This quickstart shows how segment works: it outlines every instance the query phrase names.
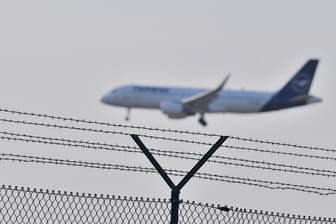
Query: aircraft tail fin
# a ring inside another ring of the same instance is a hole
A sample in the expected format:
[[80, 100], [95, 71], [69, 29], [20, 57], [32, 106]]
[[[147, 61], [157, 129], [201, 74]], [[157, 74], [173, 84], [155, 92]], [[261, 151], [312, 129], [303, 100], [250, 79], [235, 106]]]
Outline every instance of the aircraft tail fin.
[[271, 98], [264, 106], [260, 111], [268, 111], [275, 110], [297, 106], [308, 104], [308, 103], [319, 102], [321, 101], [321, 99], [313, 97], [309, 95], [309, 91], [312, 83], [315, 72], [319, 61], [316, 59], [309, 59], [303, 66], [293, 77], [292, 79], [288, 81], [286, 85]]
[[277, 96], [280, 98], [292, 98], [298, 96], [304, 95], [308, 95], [313, 79], [319, 61], [316, 59], [309, 59], [303, 66], [285, 86], [278, 92]]

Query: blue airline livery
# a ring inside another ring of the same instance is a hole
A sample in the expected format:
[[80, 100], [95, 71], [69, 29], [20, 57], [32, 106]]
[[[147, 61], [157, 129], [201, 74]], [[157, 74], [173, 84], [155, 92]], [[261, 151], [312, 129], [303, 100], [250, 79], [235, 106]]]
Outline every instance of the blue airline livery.
[[204, 118], [205, 113], [252, 113], [272, 111], [306, 105], [314, 103], [321, 102], [321, 98], [309, 95], [309, 92], [318, 63], [318, 59], [310, 59], [302, 67], [279, 91], [271, 92], [236, 90], [229, 90], [223, 89], [229, 78], [229, 74], [219, 86], [214, 89], [205, 89], [187, 88], [167, 87], [132, 85], [128, 85], [115, 88], [103, 95], [100, 100], [105, 104], [127, 108], [127, 113], [126, 120], [129, 120], [130, 109], [134, 108], [155, 109], [160, 110], [170, 118], [179, 119], [198, 114], [200, 115], [199, 122], [204, 126], [207, 124]]

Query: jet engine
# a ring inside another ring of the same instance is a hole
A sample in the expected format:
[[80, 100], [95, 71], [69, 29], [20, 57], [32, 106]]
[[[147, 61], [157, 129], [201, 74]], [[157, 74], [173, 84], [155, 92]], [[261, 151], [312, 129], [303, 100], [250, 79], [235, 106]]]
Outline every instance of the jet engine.
[[179, 102], [173, 101], [165, 101], [161, 103], [160, 106], [161, 109], [164, 114], [168, 115], [169, 118], [173, 118], [177, 119], [186, 117], [190, 114], [187, 113], [183, 104]]

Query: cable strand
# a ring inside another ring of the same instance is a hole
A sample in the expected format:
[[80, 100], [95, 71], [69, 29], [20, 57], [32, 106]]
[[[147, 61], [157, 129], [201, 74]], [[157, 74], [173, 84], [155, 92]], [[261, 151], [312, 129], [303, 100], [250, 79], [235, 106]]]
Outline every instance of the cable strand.
[[[40, 136], [36, 136], [32, 135], [22, 134], [0, 131], [0, 134], [15, 136], [15, 137], [2, 136], [0, 135], [0, 139], [29, 142], [35, 143], [46, 144], [51, 144], [64, 146], [83, 147], [81, 148], [106, 150], [131, 153], [136, 153], [143, 154], [137, 147], [122, 145], [114, 144], [110, 144], [95, 142], [91, 142], [80, 140], [63, 139]], [[304, 174], [329, 177], [336, 177], [336, 171], [327, 170], [310, 168], [284, 164], [266, 162], [264, 161], [250, 160], [238, 158], [230, 157], [218, 156], [214, 155], [208, 162], [212, 163], [235, 166], [240, 167], [251, 168], [255, 168], [259, 169], [276, 171], [289, 172], [300, 174]], [[198, 153], [185, 152], [181, 152], [169, 150], [164, 150], [150, 149], [153, 155], [161, 156], [166, 157], [183, 159], [192, 160], [199, 160], [203, 155]]]
[[[83, 161], [66, 160], [62, 159], [56, 159], [43, 157], [23, 155], [0, 153], [0, 160], [15, 161], [19, 162], [36, 163], [62, 165], [74, 166], [90, 168], [125, 171], [147, 173], [158, 173], [154, 168], [143, 167], [139, 166], [134, 166], [120, 165], [104, 163]], [[200, 179], [221, 181], [223, 182], [244, 184], [247, 185], [261, 187], [271, 189], [292, 190], [304, 192], [309, 193], [313, 193], [321, 195], [327, 195], [336, 194], [336, 189], [325, 188], [321, 187], [292, 184], [280, 182], [260, 180], [256, 179], [237, 177], [222, 175], [203, 173], [199, 173], [194, 176]], [[181, 170], [167, 169], [166, 171], [169, 175], [178, 176], [185, 176], [187, 172]]]
[[[54, 119], [54, 120], [69, 121], [79, 123], [83, 123], [100, 125], [113, 127], [122, 128], [138, 129], [152, 131], [167, 132], [181, 134], [195, 135], [209, 137], [219, 137], [223, 135], [211, 133], [198, 132], [183, 130], [172, 129], [156, 128], [142, 126], [138, 126], [112, 123], [83, 119], [79, 119], [70, 117], [66, 117], [44, 114], [39, 113], [25, 112], [16, 110], [12, 110], [4, 108], [0, 108], [0, 112], [8, 113], [26, 116], [32, 116], [36, 117]], [[330, 152], [336, 153], [336, 149], [331, 149], [320, 147], [300, 145], [298, 144], [285, 143], [267, 140], [264, 140], [252, 138], [248, 138], [236, 136], [230, 136], [230, 138], [240, 141], [244, 141], [257, 143], [271, 145], [275, 145], [288, 147], [292, 147], [302, 149], [306, 149], [319, 151]]]

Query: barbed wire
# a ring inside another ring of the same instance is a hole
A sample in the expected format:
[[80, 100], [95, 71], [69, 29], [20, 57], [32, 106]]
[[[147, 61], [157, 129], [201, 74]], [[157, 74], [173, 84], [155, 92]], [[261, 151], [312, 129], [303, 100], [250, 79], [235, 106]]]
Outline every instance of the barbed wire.
[[325, 156], [321, 156], [309, 154], [304, 154], [289, 152], [274, 151], [265, 149], [254, 148], [250, 147], [237, 146], [231, 145], [222, 145], [221, 147], [246, 151], [258, 152], [263, 153], [268, 153], [272, 154], [290, 156], [299, 157], [303, 157], [311, 159], [315, 159], [328, 160], [336, 161], [336, 158], [334, 157]]
[[[214, 155], [208, 162], [212, 163], [235, 166], [248, 168], [252, 168], [275, 171], [287, 172], [317, 176], [332, 177], [336, 177], [336, 171], [327, 170], [323, 169], [318, 169], [277, 163], [273, 163], [262, 161], [245, 159], [232, 157], [218, 156]], [[0, 134], [15, 136], [15, 137], [2, 136], [0, 135], [0, 139], [46, 144], [51, 144], [65, 146], [79, 147], [91, 149], [97, 149], [115, 151], [133, 153], [143, 153], [137, 147], [124, 145], [102, 143], [98, 142], [92, 142], [80, 140], [54, 138], [48, 137], [14, 133], [2, 131], [0, 131]], [[169, 150], [164, 150], [150, 149], [153, 155], [156, 155], [166, 157], [183, 159], [192, 160], [199, 160], [203, 155], [198, 153], [185, 152], [181, 152]]]
[[[134, 172], [149, 173], [157, 173], [157, 171], [153, 168], [144, 167], [140, 166], [132, 166], [95, 162], [81, 161], [58, 159], [37, 156], [21, 155], [9, 153], [0, 153], [0, 160], [15, 161], [19, 162], [36, 163], [46, 164], [63, 165], [79, 167], [92, 168], [102, 169], [109, 170], [114, 170]], [[313, 193], [321, 195], [329, 195], [336, 194], [336, 189], [326, 188], [314, 186], [310, 186], [294, 184], [272, 181], [261, 180], [257, 179], [246, 178], [223, 175], [204, 173], [196, 173], [195, 177], [206, 180], [212, 180], [230, 183], [235, 183], [259, 187], [270, 189], [287, 190], [291, 190], [304, 192], [309, 193]], [[184, 177], [187, 173], [187, 171], [178, 170], [174, 169], [165, 169], [166, 173], [170, 175]]]
[[[63, 125], [46, 123], [40, 122], [35, 122], [20, 120], [6, 119], [0, 118], [0, 122], [8, 122], [13, 123], [30, 125], [46, 127], [53, 128], [73, 130], [93, 132], [97, 133], [112, 134], [128, 136], [132, 134], [135, 134], [141, 137], [161, 140], [165, 140], [179, 142], [190, 143], [194, 144], [212, 146], [212, 143], [206, 142], [197, 141], [185, 139], [172, 138], [168, 137], [163, 137], [152, 135], [143, 134], [126, 132], [120, 131], [113, 131], [101, 129], [97, 129], [81, 127]], [[274, 151], [272, 150], [254, 148], [250, 147], [246, 147], [230, 145], [222, 145], [221, 147], [232, 149], [247, 151], [257, 152], [264, 153], [269, 153], [279, 155], [302, 157], [313, 159], [317, 159], [330, 160], [336, 161], [336, 157], [321, 156], [308, 154], [304, 154], [289, 152]]]
[[88, 128], [75, 126], [71, 126], [55, 124], [39, 122], [34, 122], [22, 120], [6, 119], [2, 118], [1, 117], [0, 122], [6, 122], [20, 124], [24, 124], [38, 126], [54, 128], [65, 129], [81, 131], [95, 132], [99, 133], [110, 134], [114, 134], [128, 136], [132, 134], [135, 134], [141, 137], [151, 138], [152, 139], [165, 140], [179, 142], [196, 144], [203, 145], [213, 145], [210, 143], [195, 141], [186, 139], [182, 139], [152, 135], [135, 133], [120, 131], [115, 131], [100, 129]]
[[[129, 125], [112, 123], [106, 122], [89, 120], [85, 119], [80, 119], [69, 117], [65, 117], [46, 114], [19, 111], [17, 110], [12, 110], [4, 108], [0, 108], [0, 112], [2, 112], [20, 115], [40, 117], [41, 118], [47, 118], [56, 120], [76, 122], [79, 123], [83, 123], [100, 125], [114, 127], [123, 128], [138, 129], [152, 131], [167, 132], [181, 134], [195, 135], [209, 137], [221, 137], [222, 135], [211, 133], [198, 132], [192, 131], [172, 129], [157, 128], [142, 126]], [[292, 147], [302, 149], [316, 150], [318, 151], [331, 152], [335, 153], [336, 151], [335, 149], [330, 149], [328, 148], [311, 146], [295, 144], [279, 142], [275, 141], [268, 140], [264, 140], [253, 138], [248, 138], [236, 136], [230, 136], [230, 138], [240, 141], [245, 141], [258, 143], [263, 144], [283, 146], [288, 147]], [[166, 139], [169, 140], [171, 139]]]

